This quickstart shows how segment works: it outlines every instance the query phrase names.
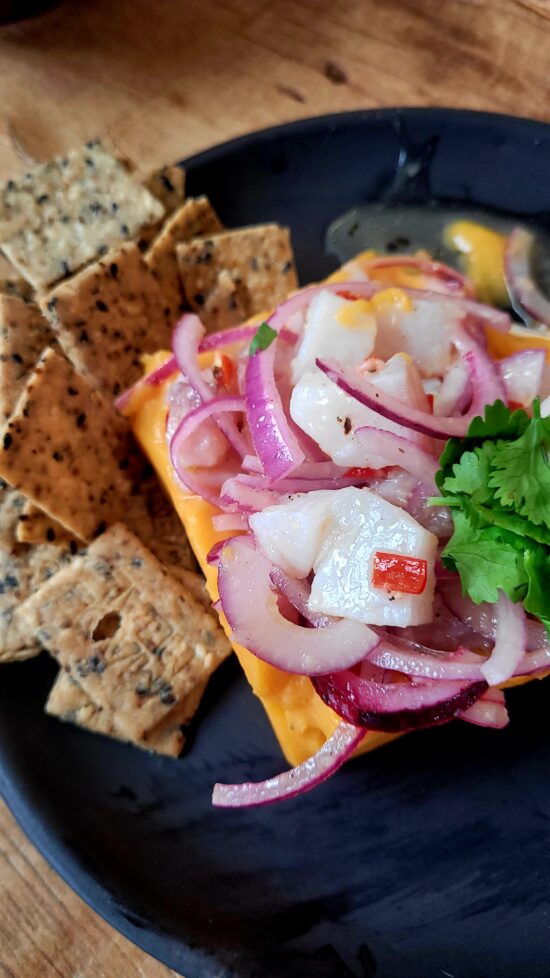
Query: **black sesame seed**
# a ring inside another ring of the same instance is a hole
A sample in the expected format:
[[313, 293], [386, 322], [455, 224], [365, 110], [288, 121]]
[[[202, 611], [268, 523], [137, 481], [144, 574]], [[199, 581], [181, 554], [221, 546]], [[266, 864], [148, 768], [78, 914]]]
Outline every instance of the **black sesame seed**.
[[282, 272], [285, 274], [291, 271], [292, 267], [292, 261], [288, 261], [283, 265]]
[[55, 539], [56, 535], [54, 529], [50, 527], [51, 528], [48, 528], [46, 533], [46, 537], [49, 542], [53, 542]]
[[111, 209], [112, 213], [117, 213], [119, 209], [119, 206], [117, 202], [113, 201], [111, 204]]
[[101, 214], [103, 209], [101, 205], [97, 202], [92, 202], [89, 206], [90, 212], [96, 215]]
[[105, 532], [107, 525], [105, 521], [101, 521], [97, 526], [95, 531], [94, 536], [98, 536]]
[[118, 277], [118, 270], [119, 272], [118, 264], [114, 262], [110, 264], [110, 269], [109, 267], [110, 274], [113, 279], [117, 279]]
[[7, 450], [11, 447], [13, 440], [12, 436], [8, 433], [4, 435], [3, 442], [3, 448]]
[[63, 454], [56, 450], [52, 454], [52, 459], [57, 462], [63, 461]]
[[48, 194], [44, 194], [36, 198], [36, 202], [39, 206], [49, 201], [49, 196]]
[[170, 180], [165, 174], [161, 174], [161, 181], [165, 189], [169, 192], [174, 192], [174, 186]]
[[205, 301], [205, 296], [202, 294], [198, 293], [194, 295], [194, 302], [198, 305], [203, 305]]
[[104, 312], [108, 312], [108, 306], [105, 302], [101, 300], [97, 300], [96, 303], [96, 307], [99, 311]]
[[54, 311], [57, 304], [57, 298], [54, 297], [53, 299], [49, 300], [47, 304], [47, 308], [49, 312], [53, 312]]
[[87, 331], [83, 329], [84, 330], [81, 330], [79, 338], [81, 343], [86, 343], [90, 342], [89, 337]]
[[77, 416], [76, 423], [77, 428], [80, 428], [84, 426], [86, 422], [86, 415], [85, 413], [81, 413]]
[[125, 458], [121, 459], [118, 466], [121, 471], [128, 469], [129, 465], [129, 459]]
[[67, 394], [70, 396], [74, 396], [78, 395], [78, 391], [76, 388], [69, 386], [67, 389]]
[[120, 231], [122, 235], [127, 236], [130, 234], [129, 228], [127, 224], [125, 223], [124, 223], [120, 225]]
[[143, 562], [142, 558], [134, 557], [131, 562], [131, 566], [136, 568], [140, 568], [143, 566]]
[[17, 363], [19, 364], [23, 364], [23, 359], [21, 355], [17, 353], [13, 353], [12, 356], [12, 360]]
[[64, 275], [68, 275], [70, 271], [70, 267], [67, 261], [63, 260], [61, 263], [61, 267]]
[[250, 266], [251, 270], [256, 271], [258, 270], [258, 261], [256, 257], [254, 257], [250, 259]]
[[95, 167], [95, 164], [92, 158], [88, 157], [86, 157], [84, 161], [86, 166], [93, 168]]
[[16, 185], [14, 181], [10, 179], [7, 183], [6, 188], [9, 192], [13, 191], [16, 189]]

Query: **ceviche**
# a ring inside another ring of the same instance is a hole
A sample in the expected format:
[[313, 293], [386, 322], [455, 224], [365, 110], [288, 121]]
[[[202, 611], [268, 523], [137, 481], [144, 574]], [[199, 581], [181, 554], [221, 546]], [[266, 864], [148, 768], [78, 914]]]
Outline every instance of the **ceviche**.
[[[544, 346], [530, 340], [550, 326], [550, 303], [537, 288], [530, 274], [531, 233], [517, 228], [503, 244], [505, 274], [512, 305], [525, 326], [514, 325], [510, 312], [480, 302], [473, 284], [459, 272], [424, 255], [358, 256], [327, 282], [299, 290], [268, 315], [228, 330], [207, 335], [197, 315], [185, 314], [174, 331], [172, 356], [161, 357], [152, 371], [120, 400], [123, 410], [145, 390], [163, 389], [164, 449], [178, 494], [204, 501], [200, 519], [210, 521], [215, 537], [206, 557], [214, 604], [235, 645], [279, 674], [297, 677], [294, 690], [329, 709], [336, 720], [311, 757], [264, 783], [214, 786], [213, 804], [234, 807], [262, 804], [309, 790], [339, 768], [374, 731], [388, 736], [457, 720], [499, 729], [508, 723], [504, 686], [550, 672], [550, 417], [550, 378]], [[507, 356], [505, 339], [521, 337]], [[282, 683], [272, 698], [286, 697]]]

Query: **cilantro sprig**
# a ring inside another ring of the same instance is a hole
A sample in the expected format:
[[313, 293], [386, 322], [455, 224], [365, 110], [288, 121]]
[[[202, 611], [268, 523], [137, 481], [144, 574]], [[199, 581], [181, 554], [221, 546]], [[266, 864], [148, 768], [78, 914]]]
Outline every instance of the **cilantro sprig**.
[[442, 454], [436, 480], [441, 496], [432, 500], [432, 504], [449, 506], [455, 531], [442, 553], [443, 564], [459, 573], [463, 590], [476, 603], [497, 601], [500, 588], [514, 601], [523, 601], [524, 609], [542, 620], [550, 635], [550, 418], [541, 418], [539, 401], [534, 401], [532, 417], [522, 409], [512, 411], [501, 400], [485, 408], [485, 416], [473, 419], [465, 437], [448, 441]]

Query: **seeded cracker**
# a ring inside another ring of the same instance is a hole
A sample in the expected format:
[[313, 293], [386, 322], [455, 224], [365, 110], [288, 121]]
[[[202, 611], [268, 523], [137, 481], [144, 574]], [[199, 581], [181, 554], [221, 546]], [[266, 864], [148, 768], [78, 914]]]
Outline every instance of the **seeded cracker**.
[[222, 229], [222, 224], [206, 196], [195, 199], [190, 199], [166, 221], [159, 235], [153, 242], [145, 257], [148, 264], [158, 282], [165, 302], [171, 311], [172, 323], [176, 322], [183, 309], [184, 296], [179, 274], [176, 253], [176, 245], [200, 235], [208, 235]]
[[47, 546], [35, 549], [17, 544], [15, 536], [16, 528], [26, 499], [0, 480], [0, 663], [25, 659], [38, 654], [40, 650], [39, 644], [22, 620], [14, 621], [17, 610], [29, 596], [67, 562], [70, 553], [54, 546]]
[[205, 681], [229, 653], [230, 648], [224, 633], [180, 584], [170, 577], [159, 562], [123, 524], [118, 524], [93, 543], [86, 553], [75, 559], [69, 569], [59, 574], [26, 604], [25, 617], [40, 642], [57, 660], [66, 673], [78, 683], [92, 702], [114, 714], [120, 735], [132, 741], [141, 740]]
[[236, 285], [238, 298], [246, 310], [247, 317], [272, 308], [282, 301], [292, 291], [298, 287], [289, 230], [274, 224], [239, 229], [199, 238], [177, 246], [177, 254], [180, 274], [187, 300], [195, 312], [201, 315], [218, 283], [220, 272], [224, 271], [230, 275]]
[[227, 269], [223, 269], [219, 274], [215, 285], [206, 298], [200, 314], [201, 320], [208, 330], [219, 330], [238, 324], [249, 318], [246, 291], [233, 278], [231, 274]]
[[14, 294], [10, 295], [0, 295], [0, 422], [7, 420], [12, 412], [30, 373], [44, 348], [55, 343], [52, 331], [37, 306]]
[[41, 305], [67, 357], [78, 371], [111, 399], [142, 376], [140, 355], [170, 347], [171, 329], [167, 310], [162, 302], [159, 287], [135, 244], [127, 244], [115, 250], [71, 279], [59, 285], [41, 300]]
[[[45, 709], [48, 714], [66, 722], [71, 722], [88, 730], [123, 740], [127, 739], [118, 731], [115, 713], [93, 703], [77, 683], [65, 672], [61, 670], [50, 693]], [[159, 726], [153, 729], [147, 737], [142, 740], [135, 740], [135, 746], [167, 756], [178, 756], [183, 747], [185, 739], [180, 726], [189, 723], [197, 709], [207, 682], [197, 686], [181, 704], [173, 710]]]
[[19, 179], [9, 181], [0, 192], [0, 246], [6, 256], [24, 277], [39, 291], [79, 269], [121, 241], [133, 239], [142, 228], [160, 221], [165, 213], [162, 204], [96, 141], [42, 166]]
[[74, 549], [82, 546], [83, 542], [59, 523], [26, 499], [16, 529], [16, 538], [18, 542], [29, 544], [42, 544], [49, 543]]
[[185, 171], [183, 167], [175, 166], [167, 166], [155, 171], [144, 181], [144, 185], [156, 199], [160, 201], [165, 210], [165, 214], [169, 215], [178, 209], [185, 199]]
[[197, 563], [182, 524], [171, 502], [164, 491], [157, 477], [153, 475], [147, 479], [142, 481], [140, 486], [141, 494], [146, 510], [146, 520], [140, 512], [140, 520], [135, 519], [132, 524], [132, 528], [160, 562], [166, 566], [177, 567], [187, 571], [196, 571]]
[[73, 370], [70, 364], [49, 348], [41, 357], [20, 398], [13, 414], [0, 435], [0, 477], [19, 490], [37, 506], [79, 538], [89, 540], [122, 515], [129, 489], [127, 481], [119, 469], [117, 454], [120, 445], [113, 422], [114, 409]]

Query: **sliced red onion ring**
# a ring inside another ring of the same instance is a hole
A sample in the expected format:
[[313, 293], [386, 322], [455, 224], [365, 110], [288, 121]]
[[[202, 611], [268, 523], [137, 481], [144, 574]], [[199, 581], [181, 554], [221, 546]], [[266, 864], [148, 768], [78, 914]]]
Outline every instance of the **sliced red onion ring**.
[[299, 580], [291, 577], [278, 567], [273, 567], [270, 576], [270, 580], [277, 590], [287, 598], [300, 614], [304, 618], [312, 625], [317, 628], [324, 628], [334, 623], [339, 619], [320, 613], [311, 611], [308, 606], [308, 599], [312, 588], [303, 580]]
[[114, 400], [114, 406], [120, 413], [124, 413], [136, 391], [148, 387], [154, 387], [159, 386], [172, 376], [177, 370], [177, 364], [174, 356], [170, 356], [164, 363], [151, 372], [147, 374], [126, 390], [118, 397]]
[[[198, 316], [191, 314], [184, 314], [178, 322], [174, 331], [172, 339], [173, 352], [178, 366], [190, 385], [197, 393], [204, 402], [211, 400], [217, 395], [203, 377], [198, 362], [198, 355], [199, 345], [204, 334], [204, 328]], [[237, 427], [232, 418], [218, 418], [218, 422], [220, 429], [236, 452], [242, 458], [250, 451], [246, 440]]]
[[439, 468], [439, 461], [415, 443], [390, 431], [379, 429], [369, 426], [363, 426], [355, 430], [354, 434], [368, 453], [381, 457], [388, 466], [398, 466], [413, 475], [420, 481], [434, 494], [438, 492], [435, 482], [435, 475]]
[[532, 269], [532, 253], [535, 242], [535, 236], [524, 228], [516, 227], [508, 237], [504, 257], [505, 279], [513, 309], [531, 326], [530, 318], [545, 326], [550, 328], [550, 299], [544, 295], [534, 281]]
[[305, 461], [305, 456], [284, 412], [274, 376], [274, 364], [275, 346], [273, 342], [266, 350], [260, 351], [249, 357], [245, 375], [245, 395], [249, 428], [257, 455], [261, 462], [264, 473], [272, 484], [290, 474]]
[[346, 668], [361, 661], [377, 644], [378, 638], [372, 630], [362, 623], [344, 618], [323, 629], [312, 629], [294, 625], [282, 618], [278, 609], [276, 597], [270, 585], [271, 564], [248, 537], [238, 537], [222, 551], [218, 567], [218, 584], [223, 610], [232, 630], [234, 639], [259, 658], [287, 672], [305, 675], [319, 675], [337, 668]]
[[490, 689], [484, 694], [470, 707], [464, 711], [460, 711], [456, 716], [465, 721], [483, 727], [497, 729], [503, 729], [509, 722], [509, 716], [506, 707], [504, 693], [499, 690]]
[[387, 732], [397, 732], [441, 724], [450, 720], [460, 711], [468, 709], [487, 689], [486, 681], [473, 682], [469, 680], [447, 681], [426, 680], [385, 682], [364, 678], [349, 669], [328, 675], [312, 677], [314, 687], [325, 703], [346, 720], [369, 729]]
[[218, 466], [212, 470], [206, 469], [193, 469], [185, 467], [181, 459], [184, 452], [186, 442], [190, 435], [198, 429], [205, 420], [225, 412], [233, 413], [244, 409], [244, 402], [242, 398], [225, 396], [202, 404], [189, 413], [180, 423], [170, 441], [169, 450], [170, 458], [173, 469], [184, 486], [197, 495], [216, 506], [224, 505], [220, 498], [220, 486], [231, 475], [235, 475], [236, 465], [231, 469]]
[[400, 672], [408, 676], [437, 681], [451, 681], [462, 680], [481, 681], [485, 679], [481, 669], [485, 659], [468, 649], [460, 648], [453, 652], [444, 652], [408, 643], [397, 638], [393, 640], [381, 635], [379, 644], [373, 652], [368, 654], [368, 661], [380, 669]]
[[525, 613], [523, 607], [520, 603], [514, 604], [502, 590], [496, 608], [496, 631], [494, 648], [490, 656], [481, 666], [482, 673], [490, 686], [495, 686], [509, 679], [514, 673], [525, 653], [526, 645], [526, 630]]
[[[216, 542], [210, 549], [206, 557], [206, 563], [211, 566], [216, 566], [219, 562], [221, 552], [225, 546], [229, 541], [230, 537], [226, 539]], [[221, 611], [221, 604], [220, 609]]]
[[473, 418], [482, 415], [484, 407], [502, 397], [502, 386], [496, 376], [495, 368], [476, 343], [474, 347], [463, 355], [468, 367], [474, 390], [474, 396], [471, 408], [467, 415], [459, 417], [436, 417], [426, 412], [405, 404], [391, 395], [385, 393], [351, 368], [342, 367], [337, 361], [317, 359], [316, 364], [336, 385], [358, 401], [385, 417], [403, 426], [434, 438], [445, 439], [452, 437], [464, 437]]
[[546, 358], [546, 351], [542, 349], [525, 349], [498, 362], [498, 367], [505, 389], [507, 401], [530, 408], [534, 399], [538, 396], [540, 390]]
[[[224, 348], [232, 344], [251, 341], [258, 330], [258, 324], [247, 324], [238, 327], [222, 330], [218, 332], [207, 335], [201, 341], [198, 348], [198, 353], [203, 353]], [[282, 328], [279, 333], [279, 338], [290, 345], [295, 345], [298, 339], [297, 334], [288, 329]]]
[[315, 755], [296, 767], [263, 782], [235, 784], [216, 784], [213, 791], [212, 802], [213, 806], [239, 808], [260, 806], [295, 797], [312, 789], [327, 779], [340, 768], [353, 753], [365, 736], [365, 731], [343, 721]]
[[396, 255], [375, 258], [362, 265], [367, 273], [371, 270], [379, 270], [403, 267], [415, 269], [427, 277], [438, 280], [445, 289], [445, 294], [454, 294], [465, 298], [474, 296], [473, 285], [459, 272], [444, 263], [412, 255]]

